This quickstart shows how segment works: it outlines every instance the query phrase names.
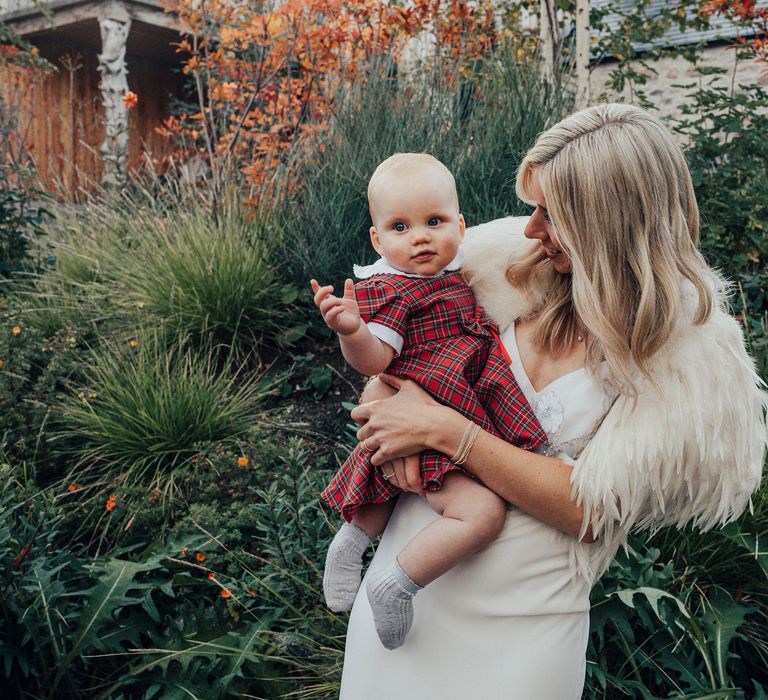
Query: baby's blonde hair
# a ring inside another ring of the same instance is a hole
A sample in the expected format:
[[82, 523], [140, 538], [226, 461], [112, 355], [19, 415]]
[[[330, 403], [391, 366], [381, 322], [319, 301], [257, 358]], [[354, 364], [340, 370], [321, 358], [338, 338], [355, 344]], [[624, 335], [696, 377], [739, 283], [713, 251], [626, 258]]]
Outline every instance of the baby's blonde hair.
[[[680, 312], [682, 280], [690, 280], [699, 299], [694, 323], [703, 323], [709, 316], [714, 304], [713, 285], [717, 278], [698, 251], [699, 216], [691, 178], [682, 153], [663, 124], [643, 109], [623, 104], [601, 104], [573, 114], [541, 134], [520, 165], [517, 177], [517, 196], [533, 205], [531, 176], [535, 168], [559, 244], [571, 260], [572, 275], [555, 275], [555, 283], [542, 310], [535, 338], [539, 345], [553, 352], [571, 345], [581, 325], [588, 331], [588, 364], [593, 367], [605, 358], [615, 387], [627, 395], [636, 395], [631, 366], [635, 365], [648, 376], [648, 360], [668, 339]], [[507, 271], [509, 281], [521, 285], [534, 271], [549, 266], [542, 248], [535, 245], [527, 255], [513, 261]]]
[[426, 173], [431, 170], [444, 176], [451, 182], [457, 210], [459, 206], [455, 180], [450, 170], [438, 159], [427, 153], [394, 153], [379, 164], [373, 173], [368, 184], [367, 194], [370, 212], [373, 212], [376, 191], [389, 176], [410, 176], [417, 172], [422, 172]]

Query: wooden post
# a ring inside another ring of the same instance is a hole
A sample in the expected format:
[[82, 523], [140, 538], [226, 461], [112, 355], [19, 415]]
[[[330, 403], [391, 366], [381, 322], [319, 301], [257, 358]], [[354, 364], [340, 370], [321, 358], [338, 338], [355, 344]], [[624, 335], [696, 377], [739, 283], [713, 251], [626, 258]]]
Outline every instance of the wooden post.
[[576, 92], [576, 109], [582, 109], [588, 106], [591, 98], [589, 61], [591, 48], [590, 39], [589, 12], [589, 0], [576, 0], [576, 77], [577, 81]]
[[125, 58], [127, 39], [132, 21], [127, 17], [123, 19], [104, 18], [100, 20], [102, 51], [98, 56], [99, 62], [98, 70], [101, 74], [100, 88], [105, 112], [105, 139], [100, 149], [103, 157], [104, 169], [102, 184], [107, 188], [118, 187], [125, 183], [127, 174], [129, 137], [128, 128], [128, 110], [123, 101], [123, 96], [128, 92], [127, 73]]

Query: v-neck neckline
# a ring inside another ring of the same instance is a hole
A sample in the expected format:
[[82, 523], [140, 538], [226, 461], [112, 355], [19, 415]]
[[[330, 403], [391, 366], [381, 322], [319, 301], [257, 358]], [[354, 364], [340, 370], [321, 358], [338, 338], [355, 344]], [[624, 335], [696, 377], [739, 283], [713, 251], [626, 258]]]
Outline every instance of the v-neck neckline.
[[585, 372], [587, 367], [582, 366], [557, 377], [538, 390], [534, 386], [525, 367], [520, 354], [516, 336], [516, 323], [513, 321], [508, 331], [511, 335], [511, 347], [513, 351], [521, 372], [524, 378], [534, 394], [539, 395], [563, 379], [575, 374]]

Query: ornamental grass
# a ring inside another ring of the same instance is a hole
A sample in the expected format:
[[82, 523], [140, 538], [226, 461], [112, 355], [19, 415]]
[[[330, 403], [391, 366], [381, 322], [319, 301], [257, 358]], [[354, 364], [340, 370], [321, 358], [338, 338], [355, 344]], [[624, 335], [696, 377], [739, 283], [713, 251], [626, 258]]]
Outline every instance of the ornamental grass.
[[137, 343], [105, 344], [91, 352], [85, 369], [83, 391], [70, 393], [62, 408], [63, 429], [58, 433], [77, 455], [77, 464], [73, 471], [79, 482], [101, 479], [114, 484], [166, 485], [174, 469], [196, 454], [195, 443], [236, 440], [247, 432], [259, 418], [261, 403], [271, 388], [257, 375], [244, 376], [238, 369], [221, 365], [219, 354], [210, 349], [206, 352], [179, 337], [170, 339], [166, 332], [154, 330], [142, 333]]
[[130, 244], [116, 264], [116, 282], [124, 294], [122, 302], [159, 320], [177, 334], [250, 352], [269, 346], [279, 346], [291, 324], [290, 317], [297, 290], [283, 281], [279, 262], [273, 253], [279, 234], [274, 227], [248, 221], [235, 204], [214, 214], [202, 205], [179, 208], [168, 215], [160, 216], [149, 208], [140, 214], [129, 229]]

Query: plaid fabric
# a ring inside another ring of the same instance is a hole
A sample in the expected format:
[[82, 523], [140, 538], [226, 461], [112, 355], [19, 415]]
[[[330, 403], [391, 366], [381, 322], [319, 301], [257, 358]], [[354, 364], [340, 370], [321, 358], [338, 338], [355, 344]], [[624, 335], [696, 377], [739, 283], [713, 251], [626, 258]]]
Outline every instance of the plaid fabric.
[[[387, 373], [416, 380], [438, 401], [454, 408], [489, 432], [523, 449], [534, 449], [545, 441], [546, 437], [511, 372], [509, 359], [500, 341], [496, 325], [487, 318], [460, 273], [456, 272], [433, 278], [414, 278], [392, 275], [376, 275], [356, 284], [357, 298], [363, 320], [383, 325], [401, 335], [405, 341], [401, 354], [395, 358], [387, 369]], [[370, 454], [358, 444], [321, 495], [349, 521], [361, 504], [386, 502], [399, 493], [370, 462]], [[426, 490], [438, 490], [446, 473], [457, 470], [467, 474], [443, 455], [429, 451], [421, 456], [422, 487]]]

